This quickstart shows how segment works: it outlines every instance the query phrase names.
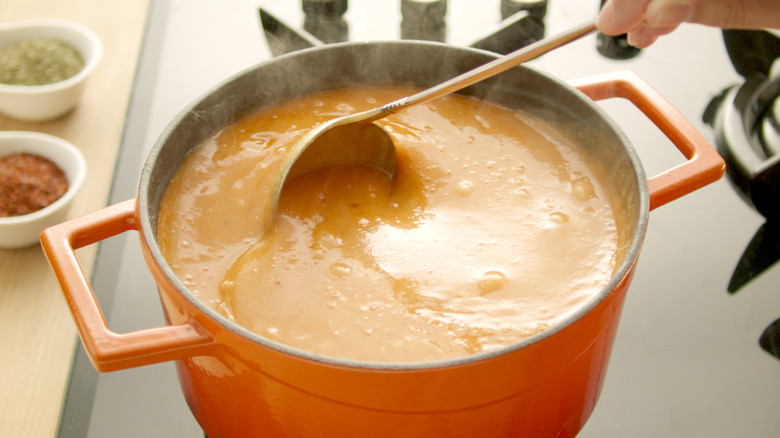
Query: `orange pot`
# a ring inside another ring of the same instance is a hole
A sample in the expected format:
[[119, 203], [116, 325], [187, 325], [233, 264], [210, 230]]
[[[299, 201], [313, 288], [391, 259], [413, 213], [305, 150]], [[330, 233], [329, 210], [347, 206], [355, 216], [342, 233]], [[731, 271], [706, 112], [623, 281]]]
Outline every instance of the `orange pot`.
[[[499, 350], [458, 359], [408, 364], [380, 364], [327, 358], [287, 347], [248, 331], [226, 319], [200, 301], [174, 275], [160, 252], [156, 238], [157, 208], [168, 182], [186, 153], [222, 127], [262, 105], [271, 104], [297, 95], [357, 84], [431, 86], [494, 57], [476, 50], [422, 42], [338, 44], [287, 55], [250, 69], [226, 81], [179, 115], [162, 135], [150, 155], [142, 175], [138, 197], [44, 230], [40, 241], [67, 298], [88, 356], [99, 371], [110, 371], [175, 360], [184, 394], [193, 414], [209, 437], [266, 436], [303, 437], [428, 436], [574, 436], [586, 422], [598, 399], [625, 296], [645, 234], [649, 211], [721, 178], [724, 162], [698, 133], [667, 101], [632, 73], [619, 73], [581, 80], [572, 86], [529, 68], [517, 68], [464, 91], [505, 105], [531, 107], [561, 120], [561, 126], [614, 166], [612, 180], [621, 194], [623, 241], [619, 268], [606, 287], [584, 307], [556, 327]], [[75, 249], [130, 230], [138, 231], [147, 265], [156, 280], [168, 326], [120, 334], [110, 330], [75, 256]], [[688, 159], [681, 164], [647, 180], [636, 154], [623, 134], [593, 101], [613, 97], [626, 98], [645, 114]], [[291, 71], [303, 77], [291, 83]]]

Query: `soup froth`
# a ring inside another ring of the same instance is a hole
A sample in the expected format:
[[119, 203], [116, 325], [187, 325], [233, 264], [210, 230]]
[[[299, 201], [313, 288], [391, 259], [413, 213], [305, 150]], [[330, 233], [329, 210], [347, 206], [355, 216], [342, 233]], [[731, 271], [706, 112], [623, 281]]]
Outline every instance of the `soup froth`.
[[159, 213], [158, 236], [165, 259], [190, 290], [226, 317], [263, 336], [300, 349], [332, 357], [381, 362], [415, 362], [451, 358], [499, 348], [544, 331], [579, 308], [606, 284], [616, 267], [618, 230], [608, 188], [602, 182], [600, 166], [577, 145], [549, 124], [525, 112], [454, 94], [404, 110], [378, 122], [396, 139], [399, 169], [393, 181], [377, 170], [361, 166], [339, 166], [316, 171], [291, 180], [282, 192], [274, 234], [262, 237], [262, 211], [271, 181], [285, 151], [307, 130], [327, 119], [367, 109], [415, 92], [408, 88], [371, 88], [322, 92], [264, 109], [224, 129], [189, 154], [168, 186]]

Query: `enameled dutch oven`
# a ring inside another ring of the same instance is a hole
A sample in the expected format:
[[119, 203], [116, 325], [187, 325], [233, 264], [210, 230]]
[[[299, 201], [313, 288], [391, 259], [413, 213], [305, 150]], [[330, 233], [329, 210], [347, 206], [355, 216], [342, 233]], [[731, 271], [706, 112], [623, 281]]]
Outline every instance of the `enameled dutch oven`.
[[[162, 134], [150, 154], [142, 174], [138, 197], [44, 230], [42, 246], [67, 298], [87, 353], [98, 371], [110, 371], [175, 360], [186, 401], [206, 434], [211, 438], [249, 436], [319, 437], [574, 436], [590, 416], [600, 392], [626, 292], [644, 238], [649, 211], [721, 178], [725, 165], [715, 151], [671, 105], [632, 73], [619, 73], [577, 81], [574, 86], [527, 67], [520, 67], [467, 89], [463, 93], [517, 108], [531, 109], [555, 122], [610, 169], [609, 183], [617, 188], [618, 221], [622, 232], [618, 268], [606, 287], [580, 310], [552, 328], [516, 344], [487, 353], [438, 362], [386, 364], [361, 362], [320, 356], [281, 345], [234, 324], [197, 299], [173, 273], [160, 251], [156, 236], [158, 206], [169, 181], [186, 154], [218, 130], [261, 107], [303, 94], [357, 85], [405, 85], [428, 87], [495, 58], [487, 52], [424, 42], [342, 43], [293, 53], [256, 66], [226, 80], [182, 112]], [[74, 253], [75, 249], [130, 230], [138, 231], [146, 262], [157, 284], [168, 326], [120, 334], [110, 331]], [[687, 158], [683, 163], [647, 180], [636, 154], [626, 137], [593, 101], [613, 97], [626, 98], [645, 114]]]

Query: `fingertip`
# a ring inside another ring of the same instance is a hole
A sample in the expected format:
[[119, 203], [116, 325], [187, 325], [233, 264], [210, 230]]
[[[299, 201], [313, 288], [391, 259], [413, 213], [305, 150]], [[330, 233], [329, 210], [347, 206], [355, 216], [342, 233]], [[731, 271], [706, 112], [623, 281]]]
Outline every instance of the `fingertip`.
[[642, 49], [646, 48], [653, 44], [658, 38], [658, 36], [648, 31], [648, 29], [644, 27], [640, 27], [639, 29], [632, 31], [627, 34], [627, 39], [628, 44], [637, 48]]
[[618, 33], [616, 29], [615, 22], [615, 13], [613, 4], [611, 0], [608, 0], [604, 5], [601, 10], [597, 18], [597, 26], [600, 32], [609, 35], [617, 35]]

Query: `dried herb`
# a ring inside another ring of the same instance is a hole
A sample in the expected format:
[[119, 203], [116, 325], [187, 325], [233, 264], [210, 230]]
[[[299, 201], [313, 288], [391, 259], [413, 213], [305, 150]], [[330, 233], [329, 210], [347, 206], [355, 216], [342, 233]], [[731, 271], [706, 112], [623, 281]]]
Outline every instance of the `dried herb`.
[[0, 217], [18, 216], [34, 212], [49, 205], [64, 195], [68, 188], [68, 182], [64, 173], [57, 165], [45, 158], [33, 154], [21, 153], [0, 158]]
[[60, 82], [73, 76], [83, 69], [84, 62], [77, 50], [68, 44], [58, 40], [41, 38], [19, 41], [0, 49], [0, 83], [12, 85], [42, 85]]

